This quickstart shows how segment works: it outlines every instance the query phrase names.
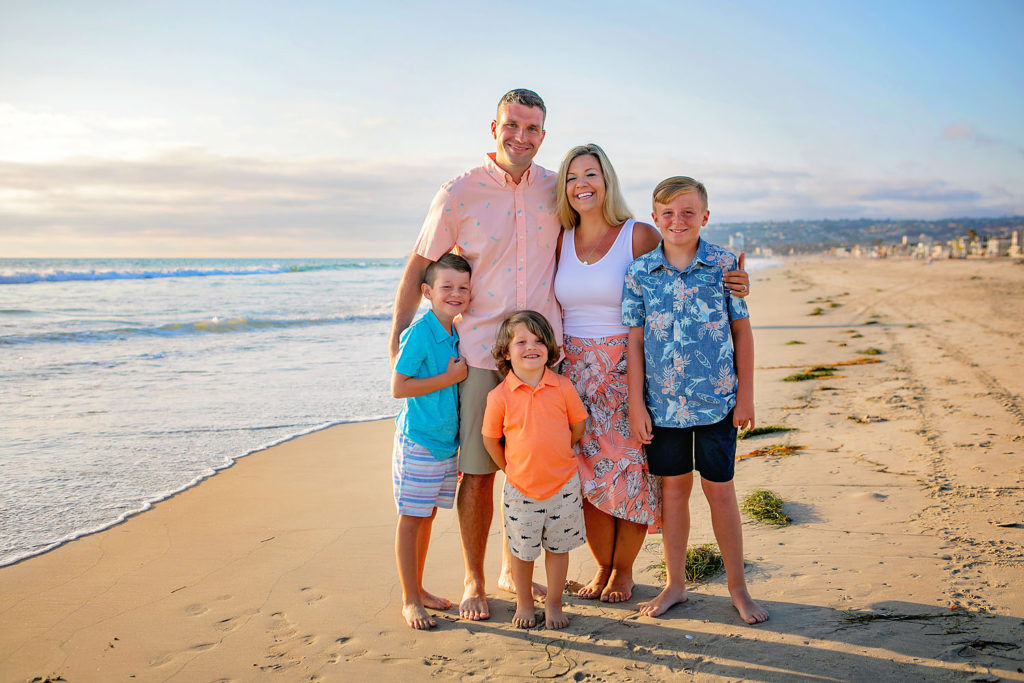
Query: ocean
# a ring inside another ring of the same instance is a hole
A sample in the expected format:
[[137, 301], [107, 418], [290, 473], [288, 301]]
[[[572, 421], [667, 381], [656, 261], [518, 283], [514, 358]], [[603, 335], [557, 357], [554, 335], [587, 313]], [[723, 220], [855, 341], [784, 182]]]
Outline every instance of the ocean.
[[[387, 345], [391, 304], [405, 259], [0, 259], [0, 567], [117, 523], [231, 464], [239, 457], [329, 425], [395, 416], [401, 404], [390, 396]], [[753, 272], [771, 263], [750, 258], [746, 268]]]

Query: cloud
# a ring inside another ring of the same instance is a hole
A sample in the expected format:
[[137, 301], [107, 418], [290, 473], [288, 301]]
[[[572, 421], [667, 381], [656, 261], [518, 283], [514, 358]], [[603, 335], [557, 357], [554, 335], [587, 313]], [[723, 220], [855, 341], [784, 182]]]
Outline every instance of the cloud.
[[[441, 183], [476, 163], [478, 158], [439, 158], [428, 160], [371, 161], [346, 157], [301, 160], [215, 154], [199, 147], [186, 147], [140, 159], [129, 160], [88, 157], [37, 163], [0, 161], [0, 241], [4, 256], [400, 256], [409, 252], [430, 201]], [[1022, 212], [1024, 197], [1014, 186], [954, 187], [944, 180], [922, 177], [890, 181], [852, 177], [842, 170], [809, 170], [754, 164], [703, 164], [698, 169], [710, 192], [712, 217], [716, 223], [741, 221], [836, 218], [926, 218], [1003, 215]], [[628, 201], [641, 217], [648, 216], [651, 191], [665, 169], [653, 164], [654, 173], [637, 173], [642, 164], [628, 171], [633, 182], [625, 187]]]
[[897, 185], [887, 184], [876, 187], [861, 195], [859, 199], [868, 202], [887, 201], [910, 202], [965, 202], [978, 201], [984, 196], [980, 193], [972, 190], [950, 188], [945, 181], [931, 181]]
[[61, 249], [50, 238], [66, 241], [77, 234], [96, 241], [94, 252], [101, 253], [104, 240], [117, 239], [127, 247], [134, 241], [137, 254], [151, 244], [193, 256], [196, 247], [241, 255], [262, 255], [268, 250], [334, 255], [402, 254], [410, 248], [431, 198], [443, 180], [436, 166], [394, 165], [343, 159], [289, 162], [265, 159], [219, 156], [194, 147], [138, 161], [85, 158], [51, 163], [0, 162], [0, 239], [10, 246], [17, 241], [27, 251], [31, 242], [52, 251]]

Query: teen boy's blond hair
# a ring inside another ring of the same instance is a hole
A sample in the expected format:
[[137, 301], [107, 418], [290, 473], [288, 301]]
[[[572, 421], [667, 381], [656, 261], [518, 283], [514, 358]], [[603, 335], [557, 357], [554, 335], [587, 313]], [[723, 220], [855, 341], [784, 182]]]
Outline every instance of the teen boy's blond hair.
[[665, 205], [669, 203], [678, 195], [690, 192], [697, 192], [706, 212], [708, 205], [708, 195], [705, 185], [691, 177], [681, 176], [676, 176], [665, 179], [658, 184], [653, 193], [653, 205]]
[[566, 180], [570, 163], [576, 158], [588, 154], [596, 157], [604, 178], [605, 196], [602, 208], [605, 221], [612, 226], [618, 226], [633, 217], [623, 197], [617, 176], [606, 154], [600, 146], [592, 143], [572, 148], [564, 157], [559, 169], [556, 187], [556, 212], [562, 227], [567, 229], [574, 228], [579, 222], [579, 214], [570, 206], [566, 192]]

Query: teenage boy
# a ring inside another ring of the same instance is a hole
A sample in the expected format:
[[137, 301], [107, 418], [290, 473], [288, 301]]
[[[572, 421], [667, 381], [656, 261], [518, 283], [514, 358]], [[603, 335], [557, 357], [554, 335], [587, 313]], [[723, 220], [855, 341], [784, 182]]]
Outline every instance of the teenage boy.
[[695, 466], [700, 473], [702, 487], [710, 507], [713, 530], [723, 558], [731, 600], [743, 620], [751, 624], [765, 621], [770, 615], [750, 597], [744, 576], [741, 523], [733, 481], [737, 427], [754, 427], [753, 383], [753, 339], [745, 302], [730, 295], [722, 285], [722, 272], [737, 268], [735, 254], [701, 239], [699, 233], [710, 217], [705, 186], [689, 177], [672, 177], [661, 182], [653, 192], [653, 219], [664, 239], [659, 247], [633, 261], [627, 269], [623, 291], [623, 324], [630, 327], [627, 368], [631, 428], [644, 444], [651, 474], [662, 476], [663, 536], [668, 584], [655, 598], [641, 605], [641, 614], [658, 617], [673, 605], [686, 601], [685, 564], [689, 527], [689, 502]]

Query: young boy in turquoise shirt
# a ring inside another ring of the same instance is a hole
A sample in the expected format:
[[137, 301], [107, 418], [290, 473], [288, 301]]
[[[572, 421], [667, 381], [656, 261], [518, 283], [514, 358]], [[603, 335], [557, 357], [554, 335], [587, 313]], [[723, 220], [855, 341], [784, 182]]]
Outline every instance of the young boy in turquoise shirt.
[[449, 509], [453, 506], [457, 480], [458, 418], [457, 384], [467, 376], [467, 365], [457, 352], [458, 336], [453, 326], [453, 319], [465, 310], [470, 298], [470, 265], [463, 257], [448, 253], [427, 267], [421, 288], [422, 294], [431, 304], [431, 309], [402, 333], [391, 384], [393, 397], [407, 399], [397, 419], [393, 461], [393, 487], [399, 517], [396, 533], [396, 558], [403, 595], [403, 615], [411, 629], [428, 629], [438, 624], [425, 608], [449, 609], [451, 601], [431, 594], [422, 588], [422, 578], [432, 525], [438, 507]]
[[651, 474], [662, 477], [663, 536], [668, 582], [659, 595], [640, 606], [642, 615], [659, 616], [673, 605], [686, 601], [685, 564], [689, 527], [689, 501], [695, 468], [700, 472], [702, 488], [709, 503], [713, 528], [724, 562], [731, 601], [747, 624], [765, 621], [769, 615], [749, 594], [744, 577], [741, 521], [733, 482], [737, 428], [754, 426], [753, 383], [753, 339], [745, 302], [729, 295], [722, 283], [722, 273], [737, 268], [735, 254], [701, 239], [699, 234], [709, 217], [706, 188], [695, 179], [680, 176], [663, 180], [654, 191], [652, 217], [663, 238], [658, 248], [634, 260], [627, 269], [623, 291], [623, 324], [629, 327], [627, 370], [630, 428], [644, 444]]

